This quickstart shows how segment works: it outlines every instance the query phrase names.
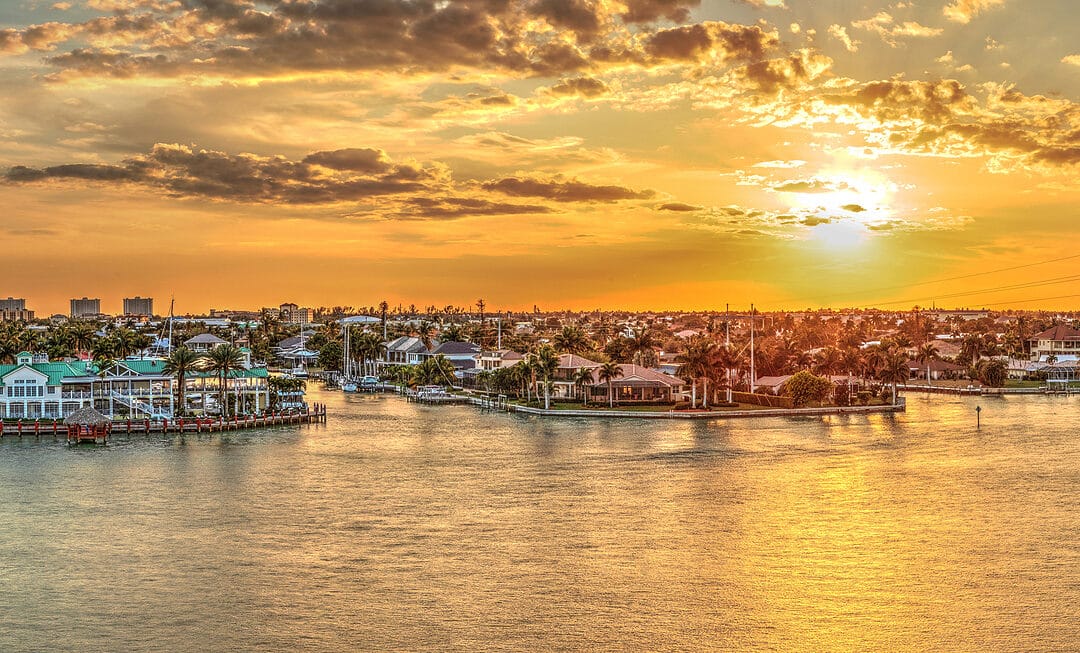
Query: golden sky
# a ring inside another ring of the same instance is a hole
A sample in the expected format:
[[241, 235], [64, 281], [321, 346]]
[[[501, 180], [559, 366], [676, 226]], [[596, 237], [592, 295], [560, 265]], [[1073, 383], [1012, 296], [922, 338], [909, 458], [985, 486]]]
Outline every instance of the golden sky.
[[675, 308], [865, 306], [1080, 307], [1076, 279], [1080, 178], [1080, 13], [1072, 0], [801, 1], [769, 0], [14, 0], [0, 5], [0, 192], [4, 249], [0, 296], [23, 296], [38, 313], [65, 312], [69, 297], [101, 296], [105, 311], [119, 311], [122, 296], [154, 296], [159, 312], [174, 295], [180, 312], [273, 305], [288, 300], [308, 305], [471, 304], [482, 296], [491, 308]]

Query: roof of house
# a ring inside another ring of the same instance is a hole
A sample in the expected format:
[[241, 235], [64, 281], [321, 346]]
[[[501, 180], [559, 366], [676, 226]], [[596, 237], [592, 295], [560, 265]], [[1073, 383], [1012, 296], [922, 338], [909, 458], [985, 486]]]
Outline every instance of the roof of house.
[[415, 353], [423, 351], [428, 351], [428, 349], [419, 338], [408, 336], [401, 336], [387, 343], [386, 348], [388, 352], [394, 352]]
[[467, 354], [472, 355], [480, 352], [480, 346], [469, 342], [455, 341], [448, 341], [442, 343], [431, 352], [436, 355], [458, 355]]
[[524, 355], [512, 350], [504, 349], [502, 350], [484, 351], [481, 355], [485, 358], [494, 358], [505, 361], [510, 360], [520, 360], [524, 359]]
[[184, 342], [185, 345], [200, 344], [211, 344], [215, 345], [224, 344], [228, 342], [210, 333], [203, 333], [189, 339]]
[[575, 354], [561, 354], [559, 358], [558, 368], [563, 369], [577, 369], [585, 367], [599, 367], [600, 363], [584, 358]]
[[1080, 340], [1080, 330], [1075, 329], [1063, 324], [1058, 324], [1032, 337], [1033, 340], [1046, 340], [1055, 341]]
[[928, 365], [932, 373], [933, 372], [964, 371], [966, 367], [946, 361], [938, 359], [932, 359], [925, 363], [913, 359], [909, 361], [909, 368], [913, 370], [920, 370], [925, 371]]
[[47, 385], [56, 386], [61, 384], [62, 379], [69, 377], [86, 377], [94, 374], [87, 367], [87, 363], [82, 361], [74, 361], [72, 362], [60, 362], [38, 363], [27, 365], [0, 365], [0, 386], [3, 386], [2, 378], [21, 368], [29, 368], [46, 375], [48, 378]]
[[[612, 381], [612, 385], [640, 383], [651, 385], [664, 385], [672, 387], [682, 386], [685, 382], [680, 378], [665, 374], [649, 368], [633, 364], [619, 364], [623, 374]], [[594, 370], [594, 384], [601, 385], [608, 385], [600, 382], [598, 370]]]

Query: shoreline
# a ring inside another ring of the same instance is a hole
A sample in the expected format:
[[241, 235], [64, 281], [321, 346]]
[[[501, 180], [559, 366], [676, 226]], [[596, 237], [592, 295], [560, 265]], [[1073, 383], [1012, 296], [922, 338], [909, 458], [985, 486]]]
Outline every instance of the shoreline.
[[756, 417], [814, 416], [831, 415], [866, 414], [906, 412], [906, 403], [903, 397], [897, 397], [899, 403], [875, 406], [824, 407], [787, 409], [782, 408], [770, 409], [707, 411], [694, 412], [669, 410], [665, 411], [628, 411], [615, 409], [603, 410], [548, 410], [507, 403], [502, 408], [493, 408], [479, 397], [466, 397], [468, 404], [485, 410], [532, 415], [543, 417], [580, 417], [701, 420], [724, 419], [744, 419]]

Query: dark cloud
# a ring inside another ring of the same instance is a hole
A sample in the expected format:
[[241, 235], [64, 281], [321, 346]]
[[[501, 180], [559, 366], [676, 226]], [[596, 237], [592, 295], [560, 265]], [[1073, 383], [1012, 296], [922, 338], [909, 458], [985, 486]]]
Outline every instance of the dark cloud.
[[580, 40], [589, 41], [601, 29], [601, 20], [597, 13], [596, 3], [584, 0], [537, 0], [532, 6], [533, 11], [538, 15], [544, 18], [554, 27], [568, 30]]
[[[143, 3], [139, 9], [121, 10], [80, 23], [53, 23], [0, 32], [0, 52], [22, 53], [28, 49], [51, 50], [65, 41], [77, 46], [46, 59], [58, 72], [51, 79], [85, 76], [117, 77], [205, 75], [233, 76], [378, 70], [401, 74], [444, 71], [458, 66], [530, 76], [553, 76], [591, 71], [608, 63], [646, 65], [671, 61], [693, 61], [711, 54], [727, 60], [755, 61], [777, 44], [777, 35], [760, 27], [711, 22], [661, 29], [645, 24], [661, 19], [683, 23], [700, 0], [628, 0], [625, 11], [617, 19], [602, 0], [488, 0], [441, 2], [430, 0], [272, 0], [265, 3], [187, 0], [171, 4]], [[618, 19], [631, 29], [620, 29]]]
[[829, 103], [847, 105], [864, 115], [882, 121], [909, 121], [913, 119], [928, 123], [941, 124], [973, 111], [976, 105], [975, 99], [968, 94], [963, 84], [955, 80], [919, 81], [890, 80], [867, 83], [853, 93], [845, 95], [824, 95], [824, 100]]
[[832, 61], [829, 57], [806, 50], [802, 50], [787, 57], [751, 63], [737, 70], [734, 75], [748, 88], [773, 96], [781, 90], [805, 87], [820, 77], [830, 69]]
[[840, 207], [846, 211], [854, 213], [860, 213], [868, 210], [858, 204], [846, 204]]
[[711, 54], [717, 54], [722, 61], [734, 60], [753, 61], [763, 58], [767, 51], [779, 44], [776, 32], [766, 32], [759, 26], [732, 25], [727, 23], [711, 21], [661, 30], [647, 37], [645, 49], [647, 53], [658, 60], [697, 61]]
[[560, 202], [612, 202], [622, 200], [649, 199], [656, 194], [651, 190], [639, 191], [616, 185], [596, 185], [560, 177], [546, 178], [523, 176], [513, 176], [482, 183], [484, 189], [513, 196], [526, 197], [539, 197]]
[[801, 224], [806, 226], [811, 227], [817, 226], [823, 224], [827, 224], [831, 222], [830, 218], [826, 218], [818, 216], [806, 216], [801, 220]]
[[831, 182], [814, 179], [807, 180], [792, 180], [772, 187], [772, 190], [779, 192], [796, 193], [825, 193], [849, 188], [848, 184], [843, 182], [836, 184]]
[[678, 202], [670, 202], [664, 203], [656, 207], [657, 210], [665, 211], [684, 212], [690, 212], [702, 210], [704, 207]]
[[661, 18], [665, 18], [675, 23], [684, 22], [689, 18], [690, 8], [700, 6], [700, 0], [626, 0], [627, 11], [621, 16], [626, 23], [642, 23], [655, 21]]
[[310, 154], [303, 159], [304, 163], [314, 164], [337, 170], [345, 170], [369, 172], [385, 172], [391, 165], [389, 158], [382, 150], [367, 148], [350, 148], [333, 151], [323, 151]]
[[[456, 187], [444, 165], [394, 161], [384, 151], [372, 148], [355, 148], [316, 152], [296, 161], [280, 156], [232, 154], [173, 144], [156, 144], [147, 155], [128, 158], [115, 165], [93, 164], [71, 164], [39, 168], [12, 166], [1, 179], [8, 184], [42, 183], [52, 180], [73, 180], [109, 184], [131, 184], [159, 190], [171, 197], [209, 199], [241, 203], [292, 205], [321, 205], [376, 201], [387, 215], [415, 218], [448, 218], [466, 216], [540, 214], [554, 211], [550, 206], [500, 201], [481, 196], [464, 196]], [[512, 196], [541, 198], [559, 202], [606, 202], [652, 198], [654, 191], [640, 191], [613, 185], [596, 185], [575, 179], [556, 177], [546, 179], [522, 176], [497, 179], [479, 184], [483, 190]]]
[[392, 163], [376, 150], [345, 150], [315, 153], [301, 161], [291, 161], [282, 157], [263, 157], [247, 154], [234, 155], [177, 145], [157, 144], [148, 155], [126, 159], [121, 165], [72, 164], [37, 169], [18, 166], [11, 168], [4, 177], [8, 183], [22, 183], [56, 179], [77, 179], [102, 182], [130, 182], [162, 189], [171, 195], [179, 197], [200, 197], [248, 203], [316, 204], [354, 201], [379, 196], [436, 190], [445, 184], [439, 170], [411, 164]]
[[590, 98], [597, 97], [608, 92], [609, 88], [603, 81], [590, 77], [577, 77], [562, 80], [548, 89], [547, 92], [553, 95], [562, 96], [573, 96], [575, 95]]
[[552, 213], [552, 208], [540, 205], [518, 204], [491, 201], [480, 198], [444, 197], [416, 197], [405, 200], [395, 215], [399, 218], [450, 219], [464, 217], [519, 215]]

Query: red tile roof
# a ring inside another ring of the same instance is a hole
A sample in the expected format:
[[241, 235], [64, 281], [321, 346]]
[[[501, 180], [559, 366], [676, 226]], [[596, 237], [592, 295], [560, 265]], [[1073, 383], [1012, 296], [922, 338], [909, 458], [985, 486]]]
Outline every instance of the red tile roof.
[[1075, 329], [1063, 324], [1058, 324], [1036, 335], [1031, 339], [1036, 340], [1065, 341], [1076, 340], [1080, 340], [1080, 330]]

